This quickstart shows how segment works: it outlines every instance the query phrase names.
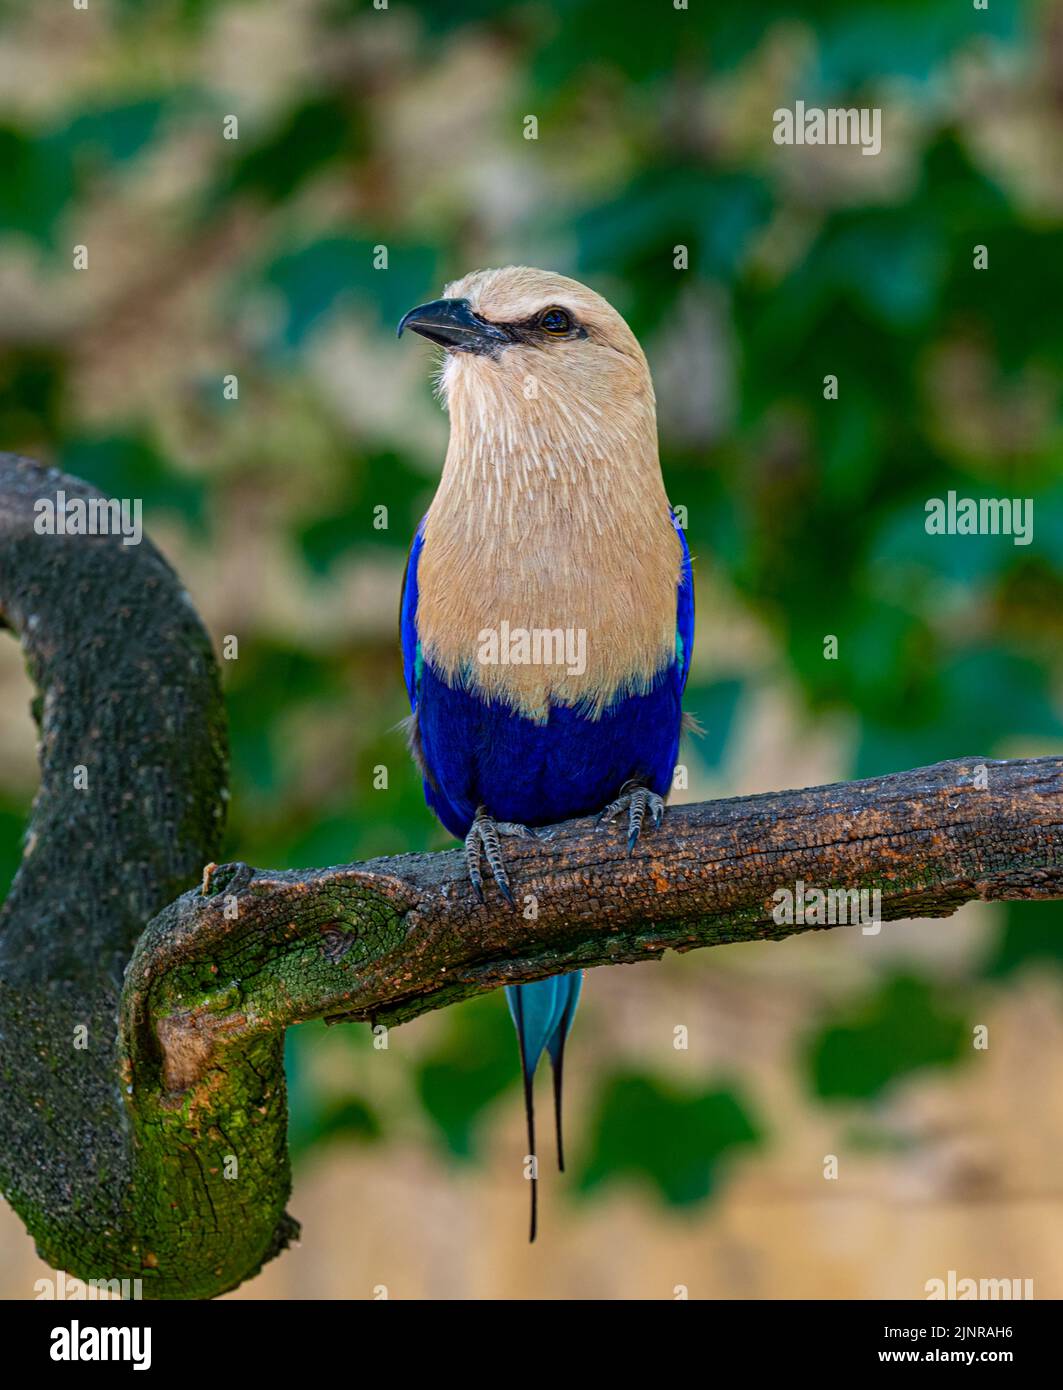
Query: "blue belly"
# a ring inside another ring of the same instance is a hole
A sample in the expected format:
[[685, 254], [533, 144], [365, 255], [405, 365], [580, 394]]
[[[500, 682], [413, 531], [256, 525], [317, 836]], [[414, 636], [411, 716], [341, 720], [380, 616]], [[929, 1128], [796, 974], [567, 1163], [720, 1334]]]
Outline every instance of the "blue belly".
[[493, 818], [540, 826], [600, 811], [632, 777], [664, 796], [670, 788], [679, 745], [681, 684], [676, 667], [666, 668], [648, 693], [625, 697], [593, 719], [566, 705], [552, 708], [546, 723], [537, 723], [515, 714], [507, 705], [483, 700], [465, 688], [449, 686], [424, 663], [417, 703], [420, 740], [426, 770], [425, 797], [448, 831], [464, 838], [481, 803]]

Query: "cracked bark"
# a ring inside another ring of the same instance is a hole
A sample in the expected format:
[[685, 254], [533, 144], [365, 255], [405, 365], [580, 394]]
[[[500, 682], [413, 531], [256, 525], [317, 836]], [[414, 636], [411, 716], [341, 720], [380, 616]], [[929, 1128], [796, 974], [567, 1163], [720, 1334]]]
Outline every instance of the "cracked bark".
[[[797, 884], [881, 890], [882, 919], [945, 916], [970, 899], [1063, 897], [1063, 757], [999, 762], [969, 757], [872, 780], [673, 808], [628, 858], [622, 828], [596, 832], [586, 820], [555, 828], [544, 841], [506, 844], [519, 910], [509, 911], [491, 885], [481, 907], [467, 884], [460, 850], [292, 873], [213, 864], [223, 830], [226, 762], [223, 707], [210, 643], [176, 577], [148, 542], [125, 548], [118, 538], [37, 536], [32, 526], [35, 497], [96, 494], [85, 483], [0, 454], [0, 615], [21, 639], [39, 698], [41, 780], [21, 866], [0, 918], [0, 1179], [47, 1261], [87, 1278], [142, 1277], [146, 1297], [211, 1297], [253, 1275], [298, 1229], [284, 1210], [290, 1187], [282, 1050], [287, 1026], [320, 1018], [398, 1023], [506, 983], [727, 942], [777, 939], [814, 926], [773, 921], [774, 892]], [[76, 766], [88, 768], [88, 790], [73, 789]]]

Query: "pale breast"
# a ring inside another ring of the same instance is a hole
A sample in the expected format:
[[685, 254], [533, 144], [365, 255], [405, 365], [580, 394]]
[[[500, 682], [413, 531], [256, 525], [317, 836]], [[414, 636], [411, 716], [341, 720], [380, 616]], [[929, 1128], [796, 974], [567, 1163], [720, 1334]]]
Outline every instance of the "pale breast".
[[440, 489], [426, 520], [418, 577], [419, 592], [417, 625], [424, 658], [451, 682], [459, 679], [488, 698], [506, 701], [529, 717], [544, 719], [550, 702], [601, 709], [622, 693], [644, 691], [675, 653], [676, 600], [682, 549], [673, 527], [658, 470], [657, 477], [599, 497], [592, 509], [584, 493], [560, 484], [531, 495], [495, 499], [491, 506], [472, 504], [455, 489]]

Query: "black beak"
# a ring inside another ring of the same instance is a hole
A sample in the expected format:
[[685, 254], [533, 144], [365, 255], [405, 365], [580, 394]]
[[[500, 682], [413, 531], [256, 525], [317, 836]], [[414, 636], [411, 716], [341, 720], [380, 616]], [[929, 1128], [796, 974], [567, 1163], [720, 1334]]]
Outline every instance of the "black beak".
[[512, 340], [507, 330], [482, 318], [473, 312], [467, 299], [441, 299], [411, 309], [398, 324], [397, 336], [401, 336], [405, 328], [409, 328], [433, 342], [448, 349], [489, 355], [495, 353]]

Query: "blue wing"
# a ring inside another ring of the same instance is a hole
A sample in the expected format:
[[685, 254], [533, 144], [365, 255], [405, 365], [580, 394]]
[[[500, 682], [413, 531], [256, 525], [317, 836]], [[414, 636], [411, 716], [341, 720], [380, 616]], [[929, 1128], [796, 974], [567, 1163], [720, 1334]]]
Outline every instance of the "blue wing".
[[418, 598], [418, 563], [423, 544], [424, 519], [418, 525], [409, 553], [403, 583], [400, 611], [400, 630], [403, 672], [411, 708], [416, 713], [420, 680], [420, 652], [416, 624], [416, 617]]
[[684, 691], [688, 676], [693, 645], [695, 616], [694, 607], [694, 592], [691, 559], [685, 534], [673, 511], [671, 518], [682, 546], [682, 562], [677, 597], [677, 664], [679, 668], [679, 691]]

